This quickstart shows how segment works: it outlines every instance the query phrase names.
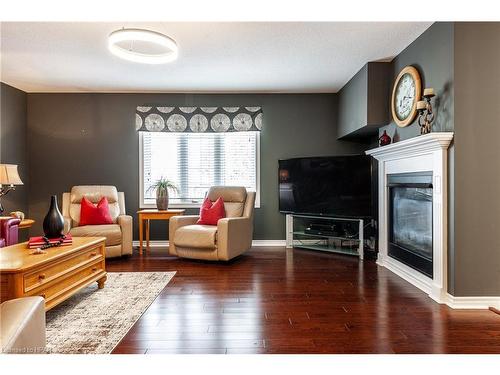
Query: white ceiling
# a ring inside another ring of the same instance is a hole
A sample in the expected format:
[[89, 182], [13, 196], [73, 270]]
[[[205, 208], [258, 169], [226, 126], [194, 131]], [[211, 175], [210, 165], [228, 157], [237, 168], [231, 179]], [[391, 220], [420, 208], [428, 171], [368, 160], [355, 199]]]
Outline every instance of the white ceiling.
[[[104, 23], [97, 22], [61, 23], [5, 23], [1, 24], [1, 81], [28, 92], [294, 92], [337, 92], [366, 62], [392, 59], [430, 26], [430, 22], [393, 23], [389, 22], [371, 23], [338, 22], [322, 23]], [[163, 33], [175, 39], [179, 47], [179, 57], [175, 62], [163, 65], [145, 65], [124, 61], [110, 54], [106, 45], [108, 33], [123, 27], [145, 28]]]

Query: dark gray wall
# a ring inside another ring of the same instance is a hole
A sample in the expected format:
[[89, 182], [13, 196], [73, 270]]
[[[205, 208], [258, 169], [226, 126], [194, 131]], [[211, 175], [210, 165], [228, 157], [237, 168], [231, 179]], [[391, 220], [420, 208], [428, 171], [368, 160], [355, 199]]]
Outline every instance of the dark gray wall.
[[3, 83], [0, 83], [1, 114], [0, 127], [0, 162], [6, 164], [17, 164], [18, 168], [19, 174], [24, 184], [23, 186], [17, 186], [15, 190], [2, 197], [2, 202], [5, 209], [5, 215], [12, 211], [19, 210], [28, 213], [28, 163], [26, 141], [26, 108], [27, 98], [26, 93]]
[[[277, 163], [280, 158], [358, 153], [364, 149], [360, 144], [337, 140], [337, 96], [333, 94], [306, 94], [302, 95], [282, 94], [247, 95], [133, 94], [28, 94], [28, 140], [29, 157], [32, 162], [30, 170], [30, 214], [39, 224], [48, 208], [50, 194], [55, 194], [59, 196], [74, 185], [83, 184], [110, 184], [125, 192], [128, 213], [134, 216], [139, 206], [139, 175], [138, 134], [134, 129], [134, 115], [136, 106], [144, 103], [177, 106], [248, 106], [257, 105], [262, 106], [264, 113], [264, 128], [261, 134], [261, 208], [256, 210], [254, 239], [285, 239], [284, 218], [278, 211]], [[156, 239], [167, 239], [166, 222], [153, 223], [151, 238]], [[137, 222], [135, 222], [135, 231], [137, 239]], [[39, 225], [33, 231], [40, 231]]]
[[339, 132], [339, 138], [346, 139], [363, 139], [365, 143], [369, 143], [372, 136], [378, 132], [379, 127], [389, 122], [389, 103], [388, 99], [392, 76], [392, 64], [388, 62], [369, 62], [349, 80], [349, 82], [338, 92], [339, 102], [339, 118], [338, 122]]
[[366, 64], [351, 78], [347, 84], [343, 86], [339, 93], [339, 117], [338, 121], [339, 129], [339, 137], [343, 137], [355, 132], [367, 123], [368, 84], [368, 64]]
[[367, 126], [375, 128], [387, 124], [390, 120], [390, 104], [388, 99], [390, 95], [392, 87], [392, 77], [393, 63], [383, 62], [372, 62], [368, 64], [368, 97], [369, 98], [367, 105]]
[[498, 72], [500, 65], [500, 23], [455, 23], [455, 191], [456, 207], [455, 224], [456, 228], [454, 265], [455, 273], [455, 296], [496, 296], [500, 295], [500, 237], [498, 233], [500, 226], [500, 175], [499, 171], [500, 155], [499, 141], [500, 137], [500, 76]]
[[[437, 97], [433, 102], [433, 107], [436, 117], [433, 127], [433, 131], [453, 131], [453, 69], [454, 64], [453, 47], [454, 38], [453, 23], [443, 23], [439, 22], [434, 24], [397, 56], [391, 61], [393, 66], [391, 89], [396, 77], [405, 66], [410, 65], [416, 67], [420, 73], [423, 88], [434, 87]], [[416, 119], [411, 125], [403, 128], [398, 128], [392, 120], [389, 125], [379, 129], [380, 136], [385, 129], [392, 138], [396, 135], [395, 141], [402, 140], [417, 136], [421, 133]]]
[[[419, 70], [423, 88], [433, 87], [437, 95], [433, 102], [433, 107], [436, 118], [433, 127], [433, 131], [453, 131], [454, 125], [454, 23], [439, 23], [434, 24], [397, 56], [392, 60], [392, 85], [400, 71], [407, 65], [415, 66]], [[455, 247], [455, 192], [454, 170], [455, 166], [455, 150], [454, 143], [451, 143], [448, 154], [448, 179], [449, 187], [448, 210], [448, 252], [449, 260], [448, 289], [450, 293], [454, 295], [455, 285], [455, 271], [454, 267]], [[420, 129], [416, 120], [407, 127], [398, 128], [392, 120], [389, 124], [379, 129], [379, 137], [385, 129], [395, 142], [420, 135]]]

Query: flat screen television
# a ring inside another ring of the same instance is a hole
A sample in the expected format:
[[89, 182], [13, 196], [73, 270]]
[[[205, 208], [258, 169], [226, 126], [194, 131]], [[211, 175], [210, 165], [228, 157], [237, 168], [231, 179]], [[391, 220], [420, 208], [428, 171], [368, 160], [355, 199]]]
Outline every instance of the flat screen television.
[[350, 156], [313, 157], [279, 160], [279, 208], [281, 213], [309, 214], [351, 218], [358, 217], [363, 218], [372, 216], [372, 162], [370, 156], [362, 155], [352, 155]]

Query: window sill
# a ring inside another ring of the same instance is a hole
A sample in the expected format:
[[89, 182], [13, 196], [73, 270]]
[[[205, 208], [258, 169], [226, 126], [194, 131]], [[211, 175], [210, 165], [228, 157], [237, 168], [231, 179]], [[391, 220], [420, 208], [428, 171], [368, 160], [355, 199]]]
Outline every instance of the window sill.
[[[188, 204], [190, 203], [180, 204], [176, 204], [172, 203], [167, 207], [175, 209], [181, 209], [198, 208], [198, 210], [201, 206], [201, 203], [194, 203]], [[154, 209], [157, 207], [156, 204], [143, 204], [139, 206], [142, 209]]]
[[[176, 209], [198, 209], [201, 207], [201, 203], [195, 203], [191, 204], [185, 203], [187, 204], [169, 204], [169, 208]], [[140, 209], [156, 209], [156, 204], [142, 204], [141, 206], [140, 204]], [[256, 204], [254, 208], [259, 209], [260, 207], [261, 209], [260, 204]]]

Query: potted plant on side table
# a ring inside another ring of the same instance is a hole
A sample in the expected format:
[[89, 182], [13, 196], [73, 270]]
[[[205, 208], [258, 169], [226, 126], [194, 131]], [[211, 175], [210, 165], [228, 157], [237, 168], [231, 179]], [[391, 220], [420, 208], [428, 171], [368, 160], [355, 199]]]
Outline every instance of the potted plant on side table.
[[156, 190], [156, 204], [158, 210], [163, 211], [168, 209], [169, 201], [169, 190], [173, 192], [178, 192], [178, 189], [174, 182], [163, 177], [161, 177], [152, 185], [148, 188], [148, 192], [152, 190]]

